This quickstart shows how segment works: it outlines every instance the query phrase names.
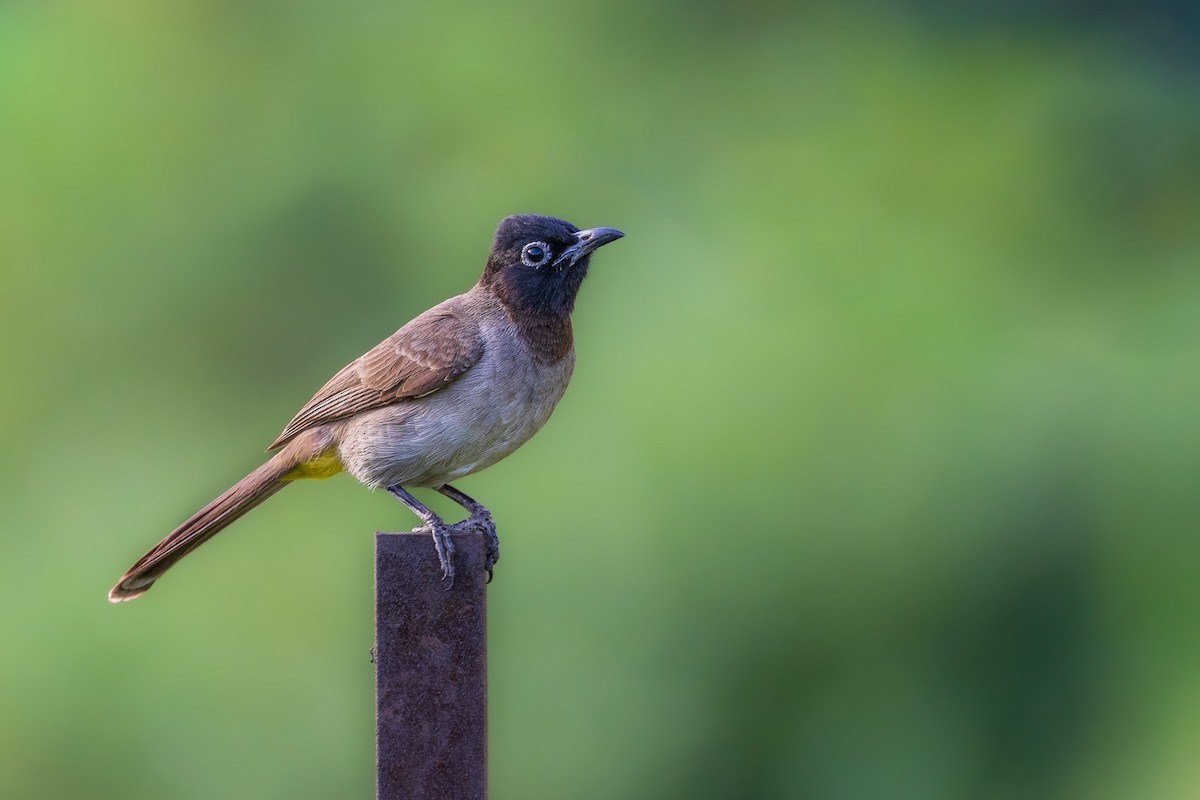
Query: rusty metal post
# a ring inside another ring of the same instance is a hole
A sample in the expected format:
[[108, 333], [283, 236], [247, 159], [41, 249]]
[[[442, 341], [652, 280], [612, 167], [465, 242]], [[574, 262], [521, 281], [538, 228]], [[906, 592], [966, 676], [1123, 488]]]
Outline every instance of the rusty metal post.
[[486, 597], [483, 536], [473, 533], [452, 533], [456, 549], [456, 579], [449, 591], [442, 580], [433, 542], [428, 534], [376, 533], [376, 608], [377, 800], [486, 800]]

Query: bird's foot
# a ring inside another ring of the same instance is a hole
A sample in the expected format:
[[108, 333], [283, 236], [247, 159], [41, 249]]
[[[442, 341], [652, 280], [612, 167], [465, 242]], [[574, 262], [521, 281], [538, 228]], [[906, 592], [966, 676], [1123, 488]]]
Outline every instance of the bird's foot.
[[487, 509], [480, 506], [481, 513], [473, 513], [468, 521], [481, 532], [485, 539], [485, 567], [488, 583], [492, 582], [494, 565], [498, 562], [500, 554], [499, 549], [499, 541], [495, 523], [490, 513]]
[[440, 532], [428, 524], [414, 530], [432, 535], [443, 572], [443, 579], [448, 581], [448, 588], [453, 584], [455, 573], [454, 559], [455, 549], [451, 535], [463, 533], [479, 533], [485, 538], [484, 568], [487, 574], [487, 583], [492, 581], [494, 566], [499, 559], [499, 541], [495, 524], [490, 514], [485, 512], [481, 515], [475, 515], [450, 525], [443, 525]]
[[478, 531], [485, 537], [485, 569], [488, 583], [492, 581], [494, 565], [499, 561], [499, 542], [495, 524], [489, 510], [482, 504], [447, 483], [437, 490], [450, 498], [468, 511], [470, 516], [455, 525], [457, 529]]
[[443, 580], [447, 582], [447, 590], [453, 586], [455, 574], [454, 558], [455, 548], [449, 527], [439, 519], [427, 523], [413, 530], [415, 532], [426, 533], [432, 536], [442, 573]]

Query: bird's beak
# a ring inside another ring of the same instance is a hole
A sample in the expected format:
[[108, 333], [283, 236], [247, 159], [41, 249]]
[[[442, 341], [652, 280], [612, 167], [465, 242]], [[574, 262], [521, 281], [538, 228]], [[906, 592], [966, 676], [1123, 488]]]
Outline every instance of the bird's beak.
[[555, 266], [570, 266], [603, 245], [624, 237], [624, 233], [613, 228], [606, 228], [602, 227], [578, 231], [574, 234], [576, 242], [562, 253], [555, 263]]

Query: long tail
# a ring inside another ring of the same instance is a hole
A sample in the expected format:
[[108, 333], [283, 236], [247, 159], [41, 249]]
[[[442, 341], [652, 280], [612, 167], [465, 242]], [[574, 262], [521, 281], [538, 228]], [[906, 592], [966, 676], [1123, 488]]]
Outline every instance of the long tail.
[[109, 600], [114, 603], [130, 600], [144, 593], [175, 563], [236, 520], [260, 504], [290, 482], [285, 476], [296, 464], [296, 459], [288, 457], [286, 448], [259, 467], [196, 513], [157, 544], [131, 567], [109, 593]]

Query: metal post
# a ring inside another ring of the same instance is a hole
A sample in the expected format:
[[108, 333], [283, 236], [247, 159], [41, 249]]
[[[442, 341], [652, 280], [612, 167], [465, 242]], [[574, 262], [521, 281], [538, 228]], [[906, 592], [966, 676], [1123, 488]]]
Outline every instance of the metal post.
[[433, 542], [428, 534], [376, 533], [375, 591], [376, 606], [377, 800], [486, 800], [486, 598], [483, 536], [473, 533], [452, 533], [456, 549], [456, 578], [449, 591], [441, 575]]

